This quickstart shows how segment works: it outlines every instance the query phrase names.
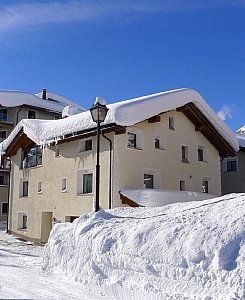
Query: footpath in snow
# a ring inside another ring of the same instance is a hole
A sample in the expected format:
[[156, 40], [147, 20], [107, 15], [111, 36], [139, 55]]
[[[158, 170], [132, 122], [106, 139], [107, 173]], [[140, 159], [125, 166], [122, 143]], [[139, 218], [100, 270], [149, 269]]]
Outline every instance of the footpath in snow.
[[88, 294], [93, 299], [203, 299], [245, 299], [245, 194], [233, 194], [209, 200], [174, 204], [159, 208], [119, 208], [107, 212], [102, 210], [96, 213], [85, 214], [72, 223], [57, 224], [53, 229], [48, 243], [45, 248], [43, 265], [42, 270], [48, 274], [66, 276], [86, 287]]

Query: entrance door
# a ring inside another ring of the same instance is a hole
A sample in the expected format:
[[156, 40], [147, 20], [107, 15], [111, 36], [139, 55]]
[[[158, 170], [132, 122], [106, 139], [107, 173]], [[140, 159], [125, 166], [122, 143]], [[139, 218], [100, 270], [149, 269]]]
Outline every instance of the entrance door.
[[52, 228], [52, 223], [53, 213], [51, 212], [42, 212], [41, 229], [41, 241], [42, 243], [46, 243], [48, 240], [50, 233], [50, 232]]

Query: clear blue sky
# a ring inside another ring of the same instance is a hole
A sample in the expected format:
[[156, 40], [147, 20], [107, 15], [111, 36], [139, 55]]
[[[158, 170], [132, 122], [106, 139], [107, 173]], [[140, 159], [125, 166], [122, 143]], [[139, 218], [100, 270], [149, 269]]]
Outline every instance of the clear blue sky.
[[182, 87], [189, 87], [198, 91], [216, 112], [223, 111], [227, 124], [235, 131], [245, 123], [245, 0], [147, 0], [143, 1], [129, 0], [100, 1], [86, 0], [52, 0], [48, 1], [34, 0], [5, 0], [0, 2], [0, 89], [20, 90], [35, 93], [43, 88], [64, 96], [88, 108], [93, 104], [96, 96], [102, 96], [108, 103]]

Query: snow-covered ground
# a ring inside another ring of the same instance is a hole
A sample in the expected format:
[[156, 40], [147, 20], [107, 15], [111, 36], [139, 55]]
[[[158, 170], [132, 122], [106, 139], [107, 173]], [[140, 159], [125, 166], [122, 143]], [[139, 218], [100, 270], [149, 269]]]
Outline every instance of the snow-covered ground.
[[120, 208], [109, 211], [102, 211], [83, 215], [72, 223], [56, 224], [52, 231], [49, 241], [44, 250], [43, 261], [41, 257], [44, 248], [20, 241], [2, 232], [0, 234], [0, 298], [37, 299], [137, 299], [203, 299], [207, 300], [216, 299], [245, 299], [245, 194], [232, 194], [227, 196], [201, 201], [174, 204], [158, 208]]

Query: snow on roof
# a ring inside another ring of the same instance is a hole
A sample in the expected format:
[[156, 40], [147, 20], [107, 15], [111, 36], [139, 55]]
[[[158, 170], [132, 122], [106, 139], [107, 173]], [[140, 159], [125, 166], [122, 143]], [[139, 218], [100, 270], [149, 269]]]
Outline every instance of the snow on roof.
[[57, 224], [53, 227], [47, 244], [44, 250], [43, 265], [42, 269], [49, 274], [57, 274], [71, 278], [89, 291], [93, 291], [94, 299], [218, 299], [244, 299], [245, 258], [244, 260], [245, 240], [244, 213], [245, 209], [245, 194], [232, 194], [208, 200], [184, 203], [178, 203], [156, 208], [119, 208], [107, 211], [101, 210], [96, 213], [90, 213], [82, 215], [72, 223], [65, 223]]
[[197, 201], [209, 199], [216, 197], [210, 194], [188, 191], [163, 190], [157, 189], [133, 189], [123, 188], [120, 192], [121, 194], [141, 206], [148, 207], [157, 207], [164, 206], [171, 203], [182, 202]]
[[[219, 133], [231, 146], [236, 152], [239, 148], [238, 142], [235, 135], [208, 105], [203, 99], [199, 93], [191, 89], [179, 89], [171, 91], [159, 93], [142, 97], [124, 101], [108, 105], [109, 111], [103, 125], [114, 124], [125, 126], [130, 126], [145, 120], [151, 117], [167, 111], [173, 110], [186, 104], [192, 102], [204, 114]], [[16, 127], [5, 141], [1, 145], [3, 150], [7, 148], [18, 132], [23, 128], [24, 133], [36, 143], [39, 144], [47, 144], [59, 139], [68, 134], [74, 134], [77, 132], [87, 129], [95, 128], [96, 124], [92, 120], [90, 111], [86, 111], [79, 114], [74, 115], [64, 119], [48, 121], [40, 120], [22, 120]]]
[[59, 96], [55, 94], [48, 93], [48, 98], [50, 94], [51, 96], [49, 97], [57, 101], [42, 99], [39, 93], [35, 95], [27, 92], [18, 91], [14, 91], [0, 90], [0, 105], [7, 107], [13, 107], [23, 105], [28, 105], [41, 108], [55, 112], [62, 113], [64, 107], [68, 105], [75, 105], [79, 107], [80, 109], [85, 110], [85, 109], [71, 101], [61, 96]]
[[243, 132], [239, 133], [241, 132], [236, 132], [236, 136], [238, 140], [240, 148], [241, 147], [245, 147], [245, 131], [242, 133]]

